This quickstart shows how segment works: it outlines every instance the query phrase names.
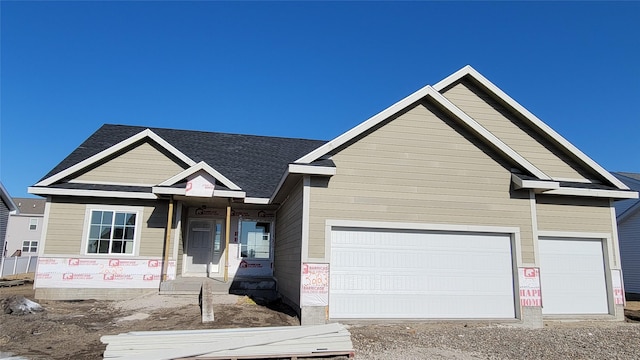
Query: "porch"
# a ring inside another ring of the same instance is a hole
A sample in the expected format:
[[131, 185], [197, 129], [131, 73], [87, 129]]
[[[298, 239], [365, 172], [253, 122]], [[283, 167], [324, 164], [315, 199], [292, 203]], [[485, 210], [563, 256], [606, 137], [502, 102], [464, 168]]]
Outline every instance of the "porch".
[[204, 284], [207, 283], [213, 295], [233, 294], [236, 295], [246, 295], [255, 298], [260, 298], [269, 301], [277, 300], [277, 285], [274, 277], [235, 277], [225, 283], [223, 278], [197, 277], [189, 277], [177, 276], [175, 280], [164, 281], [160, 283], [160, 288], [159, 290], [161, 295], [199, 295]]

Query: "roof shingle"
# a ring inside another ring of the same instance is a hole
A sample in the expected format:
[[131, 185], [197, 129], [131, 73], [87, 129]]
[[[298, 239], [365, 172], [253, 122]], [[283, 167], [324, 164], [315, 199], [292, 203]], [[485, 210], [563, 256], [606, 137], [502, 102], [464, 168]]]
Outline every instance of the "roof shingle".
[[[327, 141], [303, 139], [234, 134], [160, 128], [148, 128], [152, 131], [197, 163], [201, 161], [205, 162], [242, 188], [249, 197], [270, 197], [289, 164], [323, 144]], [[146, 129], [147, 127], [105, 124], [48, 173], [43, 179], [50, 177]]]

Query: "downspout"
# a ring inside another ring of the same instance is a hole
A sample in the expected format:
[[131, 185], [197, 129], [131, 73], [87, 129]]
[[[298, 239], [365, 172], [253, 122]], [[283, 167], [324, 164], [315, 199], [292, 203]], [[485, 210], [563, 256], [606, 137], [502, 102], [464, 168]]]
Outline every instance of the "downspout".
[[168, 213], [166, 232], [164, 251], [164, 255], [162, 273], [162, 281], [167, 281], [167, 277], [169, 257], [170, 246], [171, 234], [172, 223], [173, 213], [173, 205], [174, 203], [172, 195], [169, 200]]
[[226, 213], [225, 236], [225, 256], [224, 279], [224, 283], [228, 282], [229, 262], [229, 250], [230, 228], [231, 205], [231, 199], [229, 199], [228, 204], [226, 209]]

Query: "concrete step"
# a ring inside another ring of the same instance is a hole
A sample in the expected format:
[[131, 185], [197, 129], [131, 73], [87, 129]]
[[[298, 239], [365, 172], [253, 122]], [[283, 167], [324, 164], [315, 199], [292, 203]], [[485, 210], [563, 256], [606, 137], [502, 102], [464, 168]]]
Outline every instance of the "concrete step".
[[203, 284], [205, 281], [213, 294], [225, 294], [246, 295], [271, 301], [277, 299], [277, 283], [272, 277], [250, 278], [235, 278], [225, 283], [223, 279], [200, 277], [179, 277], [175, 280], [162, 282], [160, 286], [160, 295], [199, 295]]

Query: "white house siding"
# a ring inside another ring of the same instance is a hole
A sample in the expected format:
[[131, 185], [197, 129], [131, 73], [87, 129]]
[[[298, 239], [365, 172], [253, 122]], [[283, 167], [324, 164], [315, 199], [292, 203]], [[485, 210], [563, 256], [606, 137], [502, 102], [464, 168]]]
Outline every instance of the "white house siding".
[[[16, 214], [14, 215], [10, 215], [8, 223], [6, 237], [5, 236], [7, 253], [6, 256], [11, 256], [17, 250], [22, 250], [23, 241], [40, 241], [41, 231], [43, 224], [43, 214]], [[30, 223], [31, 219], [37, 219], [38, 223], [35, 230], [30, 230]], [[21, 252], [23, 256], [35, 256], [38, 254], [36, 253]]]
[[96, 181], [103, 182], [156, 185], [170, 178], [184, 169], [166, 153], [166, 151], [153, 143], [145, 142], [127, 151], [76, 177], [73, 181], [92, 182]]
[[278, 292], [290, 301], [294, 305], [300, 306], [300, 284], [302, 233], [302, 214], [303, 190], [302, 181], [299, 181], [294, 187], [288, 197], [277, 211], [276, 216], [276, 235], [274, 251], [274, 275], [278, 282]]
[[527, 193], [510, 192], [511, 183], [510, 165], [473, 136], [463, 130], [452, 120], [438, 111], [432, 104], [425, 102], [416, 105], [406, 112], [336, 153], [332, 158], [336, 164], [337, 172], [330, 180], [312, 179], [310, 193], [310, 211], [309, 258], [325, 258], [325, 221], [331, 219], [437, 224], [453, 224], [518, 227], [520, 230], [523, 262], [532, 262], [534, 255], [530, 204]]
[[548, 175], [554, 178], [587, 179], [594, 176], [584, 172], [579, 165], [565, 154], [561, 152], [548, 140], [537, 134], [520, 119], [510, 113], [507, 109], [477, 87], [465, 79], [446, 89], [443, 95], [449, 100], [518, 153]]
[[623, 272], [625, 292], [629, 293], [640, 294], [640, 211], [637, 211], [628, 217], [622, 222], [618, 224], [618, 229], [620, 248], [621, 264]]

